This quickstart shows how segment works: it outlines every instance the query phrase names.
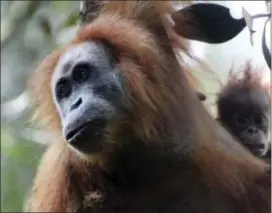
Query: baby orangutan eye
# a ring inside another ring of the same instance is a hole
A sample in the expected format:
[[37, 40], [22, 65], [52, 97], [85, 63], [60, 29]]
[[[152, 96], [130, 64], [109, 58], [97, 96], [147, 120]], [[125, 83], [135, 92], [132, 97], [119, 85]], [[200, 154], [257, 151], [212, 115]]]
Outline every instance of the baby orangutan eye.
[[263, 124], [265, 121], [265, 117], [263, 116], [259, 116], [254, 119], [254, 123], [257, 125], [263, 125]]
[[235, 122], [237, 126], [244, 127], [248, 125], [248, 119], [244, 116], [236, 114], [234, 117], [235, 118]]

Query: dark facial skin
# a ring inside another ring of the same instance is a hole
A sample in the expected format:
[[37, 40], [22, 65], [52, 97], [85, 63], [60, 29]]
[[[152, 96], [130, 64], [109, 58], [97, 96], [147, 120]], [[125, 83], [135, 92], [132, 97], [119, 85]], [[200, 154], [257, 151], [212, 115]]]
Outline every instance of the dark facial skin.
[[218, 103], [218, 107], [219, 118], [220, 122], [232, 132], [253, 154], [260, 157], [265, 155], [268, 151], [269, 147], [269, 133], [270, 125], [269, 120], [270, 98], [268, 92], [260, 88], [252, 88], [242, 87], [238, 88], [221, 97], [221, 99]]
[[105, 47], [97, 43], [85, 42], [65, 53], [58, 62], [52, 81], [52, 89], [56, 105], [60, 115], [63, 129], [63, 134], [66, 140], [70, 145], [79, 150], [86, 153], [99, 152], [103, 144], [99, 143], [103, 137], [103, 133], [109, 121], [117, 115], [122, 103], [122, 94], [117, 72], [113, 60], [109, 58]]

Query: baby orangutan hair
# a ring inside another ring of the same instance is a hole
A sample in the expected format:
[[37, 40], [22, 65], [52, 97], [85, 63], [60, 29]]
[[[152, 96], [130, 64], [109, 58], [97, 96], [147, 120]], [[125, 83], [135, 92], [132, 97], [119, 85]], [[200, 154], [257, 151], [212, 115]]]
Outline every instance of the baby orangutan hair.
[[174, 11], [170, 1], [107, 1], [101, 9], [97, 18], [80, 30], [73, 41], [65, 47], [50, 54], [41, 64], [31, 79], [33, 96], [37, 101], [39, 118], [47, 119], [49, 128], [57, 134], [41, 161], [28, 204], [28, 211], [33, 212], [124, 213], [136, 212], [147, 213], [181, 212], [194, 213], [270, 213], [270, 177], [267, 172], [268, 168], [267, 164], [251, 154], [234, 140], [208, 113], [189, 83], [185, 73], [189, 72], [185, 63], [176, 59], [175, 50], [186, 52], [186, 43], [171, 29], [171, 23], [164, 14], [170, 14]]
[[[248, 61], [240, 73], [236, 74], [231, 74], [226, 86], [220, 91], [217, 102], [218, 116], [218, 120], [225, 127], [246, 147], [255, 155], [267, 159], [269, 162], [271, 158], [270, 156], [271, 152], [270, 146], [271, 142], [270, 135], [270, 120], [271, 98], [269, 92], [270, 86], [264, 83], [262, 70], [254, 69], [252, 65]], [[237, 76], [242, 73], [242, 77]]]

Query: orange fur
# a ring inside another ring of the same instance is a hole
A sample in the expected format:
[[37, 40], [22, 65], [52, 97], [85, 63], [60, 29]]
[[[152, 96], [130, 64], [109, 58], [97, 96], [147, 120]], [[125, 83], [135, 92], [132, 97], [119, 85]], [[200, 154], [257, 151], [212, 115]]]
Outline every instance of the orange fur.
[[[188, 81], [186, 64], [176, 59], [173, 49], [173, 41], [186, 53], [186, 46], [183, 40], [177, 40], [161, 14], [172, 11], [168, 1], [153, 2], [113, 1], [106, 4], [98, 17], [90, 24], [82, 29], [68, 47], [53, 53], [43, 61], [32, 81], [34, 94], [38, 102], [38, 108], [41, 118], [48, 117], [50, 128], [60, 134], [60, 122], [52, 98], [50, 86], [51, 76], [60, 56], [69, 48], [82, 42], [99, 40], [106, 41], [115, 47], [120, 62], [118, 65], [128, 85], [134, 109], [132, 116], [124, 120], [125, 125], [131, 125], [136, 135], [144, 141], [156, 140], [156, 142], [167, 147], [172, 144], [182, 144], [171, 157], [178, 159], [181, 153], [190, 158], [192, 163], [200, 173], [201, 177], [197, 175], [190, 177], [198, 179], [202, 178], [217, 200], [217, 195], [224, 196], [226, 194], [227, 199], [219, 200], [228, 207], [238, 209], [242, 212], [254, 212], [258, 209], [260, 213], [268, 212], [270, 190], [264, 188], [267, 180], [266, 173], [267, 165], [252, 156], [240, 146], [232, 141], [231, 137], [216, 124], [200, 103]], [[81, 159], [72, 151], [68, 149], [63, 139], [57, 138], [44, 156], [34, 184], [34, 191], [30, 204], [31, 212], [44, 211], [48, 212], [65, 211], [71, 212], [81, 208], [83, 199], [86, 206], [99, 209], [103, 204], [107, 207], [120, 202], [118, 193], [101, 177], [101, 167], [93, 161], [86, 161]], [[174, 191], [180, 198], [180, 208], [178, 212], [186, 211], [186, 207], [182, 205], [182, 198], [186, 197], [185, 192], [189, 193], [189, 188], [183, 188], [189, 180], [182, 180], [183, 175], [181, 171], [167, 179], [159, 180], [158, 185], [153, 185], [138, 194], [130, 194], [124, 198], [123, 205], [125, 212], [134, 207], [147, 211], [150, 205], [160, 205], [161, 201], [170, 207], [169, 197], [174, 196]], [[103, 169], [111, 169], [107, 167], [111, 157], [110, 149], [101, 154]], [[190, 205], [196, 205], [200, 202], [196, 212], [203, 212], [200, 205], [206, 205], [204, 201], [196, 200], [191, 193], [187, 198]], [[122, 142], [122, 135], [116, 135], [110, 139], [117, 144]], [[207, 204], [211, 213], [218, 211], [216, 204], [213, 208]], [[165, 129], [170, 132], [161, 138]], [[257, 207], [249, 202], [259, 202]], [[194, 190], [199, 190], [194, 186], [189, 186]], [[97, 184], [102, 189], [95, 189]], [[189, 169], [188, 174], [195, 172]], [[166, 200], [159, 196], [167, 196]], [[85, 198], [80, 192], [86, 193]], [[206, 199], [211, 202], [211, 196]], [[78, 186], [76, 191], [73, 186]]]

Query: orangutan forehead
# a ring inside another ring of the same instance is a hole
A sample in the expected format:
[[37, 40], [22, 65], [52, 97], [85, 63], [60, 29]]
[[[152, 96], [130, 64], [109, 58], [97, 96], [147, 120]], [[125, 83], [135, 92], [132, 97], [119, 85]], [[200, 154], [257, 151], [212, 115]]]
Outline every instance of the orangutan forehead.
[[95, 67], [107, 68], [110, 66], [109, 53], [107, 52], [105, 47], [101, 42], [97, 41], [87, 41], [70, 48], [61, 56], [59, 60], [55, 69], [54, 75], [54, 79], [59, 77], [57, 76], [64, 75], [76, 65], [76, 64], [81, 63], [87, 63]]
[[241, 106], [249, 107], [253, 109], [253, 107], [255, 111], [267, 111], [269, 108], [271, 101], [268, 91], [262, 88], [257, 89], [257, 88], [252, 89], [248, 88], [241, 88], [243, 87], [235, 89], [235, 92], [229, 93], [230, 94], [226, 96], [225, 99], [227, 99], [231, 102], [236, 105]]

